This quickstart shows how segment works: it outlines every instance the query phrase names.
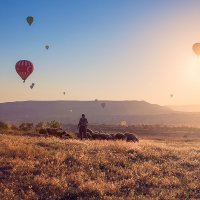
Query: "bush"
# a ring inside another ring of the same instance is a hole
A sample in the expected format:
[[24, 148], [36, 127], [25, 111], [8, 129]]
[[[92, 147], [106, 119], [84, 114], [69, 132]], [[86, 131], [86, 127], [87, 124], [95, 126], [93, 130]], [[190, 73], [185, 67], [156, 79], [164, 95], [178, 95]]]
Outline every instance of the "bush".
[[19, 126], [19, 130], [24, 131], [30, 131], [33, 127], [33, 123], [23, 123]]
[[48, 135], [47, 129], [43, 128], [39, 129], [38, 130], [39, 134], [46, 135]]
[[46, 126], [49, 128], [60, 128], [61, 125], [60, 122], [58, 122], [54, 120], [53, 121], [47, 122]]
[[0, 121], [0, 129], [4, 129], [4, 130], [8, 129], [8, 125], [5, 123]]
[[10, 127], [11, 130], [18, 130], [18, 127], [16, 125], [12, 124]]
[[35, 129], [37, 132], [41, 129], [45, 128], [45, 123], [43, 122], [39, 122], [39, 123], [35, 125]]

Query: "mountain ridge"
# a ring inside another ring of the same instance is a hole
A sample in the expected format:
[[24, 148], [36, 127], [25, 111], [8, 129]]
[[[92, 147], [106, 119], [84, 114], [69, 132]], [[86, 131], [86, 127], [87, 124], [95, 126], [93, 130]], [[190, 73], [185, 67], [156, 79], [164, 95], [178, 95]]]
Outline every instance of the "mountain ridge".
[[[151, 104], [145, 101], [138, 101], [134, 100], [130, 101], [115, 101], [109, 100], [101, 101], [103, 100], [96, 101], [92, 101], [66, 100], [68, 101], [60, 100], [55, 101], [21, 101], [0, 103], [0, 120], [11, 121], [39, 121], [56, 120], [63, 121], [67, 120], [71, 123], [77, 121], [77, 120], [83, 112], [90, 118], [93, 123], [105, 123], [105, 119], [108, 119], [109, 122], [114, 123], [119, 120], [123, 120], [124, 116], [128, 117], [133, 116], [159, 115], [166, 114], [170, 114], [175, 113], [170, 108], [162, 106], [155, 104]], [[106, 105], [104, 109], [100, 104], [104, 102]]]

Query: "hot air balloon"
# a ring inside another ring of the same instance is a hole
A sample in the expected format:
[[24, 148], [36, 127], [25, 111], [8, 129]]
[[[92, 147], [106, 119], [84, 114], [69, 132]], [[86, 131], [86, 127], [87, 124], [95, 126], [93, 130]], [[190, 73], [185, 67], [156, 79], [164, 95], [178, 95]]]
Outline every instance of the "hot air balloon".
[[200, 54], [200, 43], [195, 43], [192, 48], [196, 55], [199, 56]]
[[45, 47], [48, 51], [49, 48], [49, 45], [45, 45]]
[[63, 92], [63, 96], [64, 95], [67, 93]]
[[29, 61], [27, 60], [21, 60], [17, 62], [15, 66], [16, 71], [20, 77], [21, 77], [24, 82], [25, 82], [25, 81], [32, 72], [33, 72], [34, 68], [33, 64]]
[[170, 96], [172, 99], [174, 95], [172, 94]]
[[105, 108], [106, 104], [107, 103], [101, 103], [102, 108]]
[[29, 25], [30, 27], [33, 22], [34, 18], [32, 16], [28, 16], [26, 19], [26, 20]]
[[122, 126], [127, 127], [128, 125], [129, 124], [125, 121], [121, 121], [120, 124]]
[[32, 83], [30, 86], [30, 87], [32, 90], [35, 85], [35, 83]]

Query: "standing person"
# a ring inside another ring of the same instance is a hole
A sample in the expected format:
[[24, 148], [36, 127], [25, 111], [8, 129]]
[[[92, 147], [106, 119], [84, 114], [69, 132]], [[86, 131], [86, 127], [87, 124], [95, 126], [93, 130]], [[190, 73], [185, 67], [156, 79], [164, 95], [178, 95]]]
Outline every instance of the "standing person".
[[88, 135], [86, 135], [88, 121], [86, 117], [85, 119], [85, 114], [82, 114], [82, 116], [79, 121], [78, 126], [79, 132], [79, 136], [81, 139], [81, 140]]

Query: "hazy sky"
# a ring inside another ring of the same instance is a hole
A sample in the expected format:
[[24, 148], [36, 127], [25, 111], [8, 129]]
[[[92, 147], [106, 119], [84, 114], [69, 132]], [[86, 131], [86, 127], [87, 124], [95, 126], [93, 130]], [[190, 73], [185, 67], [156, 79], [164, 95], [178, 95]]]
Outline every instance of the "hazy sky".
[[[200, 104], [200, 61], [192, 50], [193, 43], [200, 42], [200, 0], [194, 0], [31, 0], [0, 0], [0, 102], [26, 100], [91, 100], [95, 99], [114, 100], [142, 100], [163, 105]], [[34, 72], [24, 84], [15, 71], [15, 63], [21, 59], [31, 60], [35, 67]], [[27, 25], [26, 19], [31, 14], [35, 20], [31, 27]], [[33, 81], [36, 85], [32, 91], [29, 86]], [[44, 49], [46, 44], [50, 46], [49, 50]], [[169, 94], [175, 95], [172, 99]], [[65, 90], [67, 95], [62, 95]]]

